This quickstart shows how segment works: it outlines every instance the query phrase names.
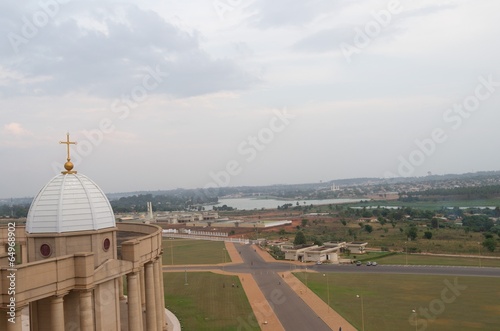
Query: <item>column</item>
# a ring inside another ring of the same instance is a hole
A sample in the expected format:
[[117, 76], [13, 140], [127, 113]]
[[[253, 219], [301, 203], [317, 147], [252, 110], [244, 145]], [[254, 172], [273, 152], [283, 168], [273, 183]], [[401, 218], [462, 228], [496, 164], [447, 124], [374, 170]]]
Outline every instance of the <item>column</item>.
[[156, 305], [154, 279], [154, 270], [152, 262], [149, 262], [144, 265], [145, 271], [145, 276], [146, 298], [146, 329], [149, 331], [157, 331], [156, 316]]
[[163, 329], [167, 330], [166, 329], [167, 322], [165, 318], [165, 308], [164, 289], [164, 283], [163, 272], [162, 267], [163, 269], [162, 262], [162, 256], [160, 256], [159, 259], [159, 274], [160, 284], [162, 296], [162, 302], [161, 307], [163, 311], [162, 317], [162, 321]]
[[51, 327], [51, 331], [64, 331], [64, 310], [63, 295], [58, 295], [51, 298], [50, 307]]
[[[13, 315], [10, 315], [10, 311], [6, 309], [1, 309], [0, 312], [0, 329], [8, 331], [22, 331], [22, 316], [21, 312], [24, 307], [16, 307], [16, 309]], [[9, 322], [9, 318], [11, 321], [13, 322]]]
[[121, 276], [118, 278], [119, 294], [119, 300], [125, 300], [124, 291], [124, 287], [123, 276]]
[[21, 243], [21, 254], [22, 264], [28, 263], [28, 253], [27, 242], [23, 242], [25, 243]]
[[140, 271], [140, 286], [141, 302], [143, 310], [144, 312], [144, 308], [146, 301], [145, 292], [146, 294], [145, 287], [145, 283], [144, 266]]
[[138, 272], [135, 272], [127, 274], [128, 312], [128, 327], [129, 331], [142, 331], [143, 327], [142, 322], [142, 310], [139, 289], [140, 288], [139, 281], [139, 276]]
[[84, 291], [81, 291], [79, 295], [80, 311], [80, 331], [94, 331], [94, 313], [92, 305], [92, 290], [88, 290]]
[[161, 300], [163, 300], [164, 296], [163, 294], [163, 290], [160, 286], [159, 271], [159, 264], [160, 264], [158, 259], [157, 258], [154, 262], [153, 266], [154, 276], [155, 297], [156, 315], [157, 325], [157, 329], [158, 331], [162, 330], [163, 326], [163, 321], [164, 311], [163, 306]]

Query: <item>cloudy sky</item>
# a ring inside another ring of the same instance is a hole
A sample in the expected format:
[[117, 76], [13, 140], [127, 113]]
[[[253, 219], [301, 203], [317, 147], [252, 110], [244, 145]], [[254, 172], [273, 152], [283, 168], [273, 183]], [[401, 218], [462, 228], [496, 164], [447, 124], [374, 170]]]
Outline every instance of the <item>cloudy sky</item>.
[[245, 0], [190, 0], [94, 1], [44, 0], [36, 1], [2, 1], [0, 7], [0, 198], [32, 196], [61, 169], [66, 157], [65, 146], [59, 144], [68, 131], [78, 143], [71, 153], [76, 170], [95, 180], [106, 193], [140, 190], [316, 182], [340, 178], [414, 176], [500, 169], [498, 124], [500, 120], [500, 44], [498, 40], [500, 2], [492, 0], [421, 1]]

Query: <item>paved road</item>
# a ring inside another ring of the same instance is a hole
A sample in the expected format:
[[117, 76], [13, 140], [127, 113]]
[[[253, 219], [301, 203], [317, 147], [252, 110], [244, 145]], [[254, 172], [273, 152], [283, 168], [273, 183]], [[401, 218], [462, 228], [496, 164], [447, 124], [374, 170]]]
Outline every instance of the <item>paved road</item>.
[[295, 291], [282, 281], [279, 273], [283, 271], [308, 269], [320, 272], [359, 273], [376, 273], [442, 275], [469, 276], [500, 277], [500, 268], [476, 267], [423, 266], [378, 265], [373, 267], [349, 265], [301, 265], [297, 266], [289, 263], [281, 263], [277, 262], [267, 263], [256, 253], [253, 245], [242, 245], [238, 247], [244, 263], [227, 265], [223, 267], [219, 266], [164, 266], [164, 270], [188, 270], [192, 271], [199, 270], [222, 269], [228, 272], [239, 273], [252, 273], [259, 287], [280, 320], [286, 331], [301, 331], [305, 330], [326, 331], [331, 330], [299, 296]]
[[296, 331], [310, 330], [321, 331], [329, 331], [331, 330], [316, 314], [281, 278], [272, 267], [274, 263], [267, 263], [255, 252], [253, 246], [245, 245], [238, 248], [244, 261], [243, 265], [229, 266], [224, 270], [235, 272], [242, 267], [247, 271], [252, 273], [257, 284], [278, 317], [285, 330]]
[[[241, 273], [273, 273], [287, 271], [295, 271], [308, 269], [320, 272], [355, 273], [381, 273], [404, 274], [441, 275], [467, 276], [500, 277], [500, 268], [480, 267], [433, 266], [412, 266], [390, 265], [379, 265], [375, 267], [348, 265], [319, 265], [297, 266], [286, 263], [268, 263], [262, 262], [265, 264], [256, 264], [253, 266], [246, 263], [240, 264], [226, 265], [223, 269], [230, 272]], [[220, 270], [222, 266], [205, 266], [201, 267], [193, 266], [186, 267], [180, 266], [164, 266], [164, 270], [208, 270], [206, 269]]]

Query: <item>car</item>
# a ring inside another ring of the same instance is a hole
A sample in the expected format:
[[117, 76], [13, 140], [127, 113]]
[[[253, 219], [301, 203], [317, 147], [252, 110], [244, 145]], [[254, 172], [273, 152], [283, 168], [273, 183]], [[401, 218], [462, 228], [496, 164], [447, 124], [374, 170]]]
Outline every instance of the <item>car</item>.
[[377, 266], [377, 262], [372, 262], [371, 266], [372, 265], [373, 266]]
[[356, 264], [357, 266], [361, 266], [362, 265], [361, 261], [357, 261]]
[[371, 266], [372, 264], [369, 260], [366, 264], [366, 266]]
[[323, 263], [320, 261], [318, 261], [317, 260], [316, 265], [320, 265]]

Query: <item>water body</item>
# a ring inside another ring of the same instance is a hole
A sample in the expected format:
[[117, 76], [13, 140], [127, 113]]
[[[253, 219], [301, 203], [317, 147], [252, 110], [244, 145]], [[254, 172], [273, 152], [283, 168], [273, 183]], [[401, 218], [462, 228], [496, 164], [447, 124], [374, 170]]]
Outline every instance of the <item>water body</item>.
[[286, 204], [292, 204], [292, 207], [296, 206], [297, 201], [301, 206], [308, 205], [306, 206], [313, 205], [338, 204], [345, 203], [354, 203], [359, 202], [364, 200], [362, 199], [333, 199], [311, 200], [289, 200], [267, 199], [241, 198], [231, 198], [227, 199], [219, 199], [219, 204], [213, 205], [205, 205], [205, 210], [212, 210], [214, 205], [218, 207], [225, 205], [241, 210], [270, 209], [275, 209], [279, 206]]

